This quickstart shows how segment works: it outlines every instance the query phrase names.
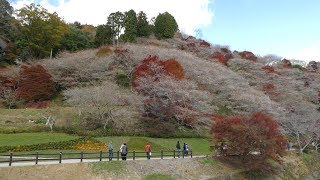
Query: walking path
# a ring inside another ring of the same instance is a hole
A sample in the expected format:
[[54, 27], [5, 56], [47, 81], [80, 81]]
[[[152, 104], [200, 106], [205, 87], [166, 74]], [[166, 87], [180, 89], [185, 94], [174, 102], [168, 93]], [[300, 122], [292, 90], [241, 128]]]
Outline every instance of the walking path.
[[[35, 164], [35, 162], [13, 162], [11, 166], [9, 166], [9, 163], [0, 163], [0, 168], [20, 166], [34, 166]], [[57, 160], [52, 161], [48, 160], [44, 161], [44, 162], [39, 158], [38, 166], [39, 165], [46, 165], [59, 164], [59, 161]], [[65, 164], [80, 163], [80, 159], [66, 159], [61, 162], [63, 164]], [[95, 159], [83, 159], [83, 162], [99, 162], [99, 158]], [[193, 158], [200, 158], [207, 157], [207, 155], [198, 155], [196, 156], [191, 157]], [[145, 158], [137, 158], [134, 160], [148, 160]], [[163, 157], [163, 159], [174, 159], [173, 157]], [[152, 158], [152, 156], [150, 160], [157, 159], [161, 159], [160, 157]], [[110, 161], [106, 158], [104, 159], [101, 160], [103, 161]], [[117, 161], [117, 159], [115, 157], [113, 161]], [[134, 159], [128, 159], [127, 160], [131, 161]], [[190, 156], [186, 157], [183, 158], [191, 158], [190, 157]], [[175, 159], [179, 159], [180, 158], [175, 158]], [[118, 160], [121, 161], [121, 160], [122, 159]], [[181, 158], [182, 160], [182, 157], [180, 157]], [[19, 158], [21, 158], [20, 156]]]

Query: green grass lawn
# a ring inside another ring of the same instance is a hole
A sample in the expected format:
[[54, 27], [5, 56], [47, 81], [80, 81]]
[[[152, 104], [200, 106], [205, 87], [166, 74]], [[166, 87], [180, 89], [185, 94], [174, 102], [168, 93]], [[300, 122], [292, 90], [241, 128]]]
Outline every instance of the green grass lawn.
[[144, 147], [147, 142], [149, 142], [153, 151], [166, 150], [174, 150], [176, 146], [177, 141], [180, 141], [181, 149], [182, 147], [184, 142], [188, 144], [189, 147], [193, 150], [194, 154], [209, 154], [213, 153], [209, 151], [209, 147], [210, 145], [207, 139], [201, 138], [160, 138], [138, 137], [131, 137], [126, 136], [122, 137], [108, 137], [96, 138], [99, 140], [103, 142], [107, 143], [111, 141], [113, 142], [114, 149], [117, 150], [119, 149], [122, 142], [126, 142], [128, 147], [129, 151], [144, 151]]
[[42, 143], [55, 142], [72, 140], [78, 138], [78, 136], [69, 135], [61, 133], [19, 133], [17, 134], [0, 134], [0, 146], [8, 146], [27, 145], [38, 144]]

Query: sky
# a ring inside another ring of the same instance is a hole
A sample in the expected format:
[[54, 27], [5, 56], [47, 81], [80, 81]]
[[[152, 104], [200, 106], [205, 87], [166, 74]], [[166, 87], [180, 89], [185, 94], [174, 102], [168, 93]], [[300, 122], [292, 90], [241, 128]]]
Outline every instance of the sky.
[[34, 3], [39, 4], [51, 12], [56, 12], [67, 22], [71, 22], [78, 21], [82, 23], [97, 25], [106, 23], [107, 16], [111, 13], [117, 11], [126, 11], [133, 9], [137, 12], [144, 11], [149, 18], [157, 16], [158, 14], [166, 11], [172, 14], [176, 19], [179, 25], [179, 29], [184, 32], [191, 35], [195, 35], [195, 29], [201, 29], [203, 36], [202, 38], [213, 44], [227, 45], [233, 50], [248, 50], [260, 55], [275, 54], [284, 58], [311, 61], [311, 60], [320, 61], [320, 0], [213, 0], [108, 0], [8, 0], [14, 8], [18, 9], [22, 7], [26, 4]]

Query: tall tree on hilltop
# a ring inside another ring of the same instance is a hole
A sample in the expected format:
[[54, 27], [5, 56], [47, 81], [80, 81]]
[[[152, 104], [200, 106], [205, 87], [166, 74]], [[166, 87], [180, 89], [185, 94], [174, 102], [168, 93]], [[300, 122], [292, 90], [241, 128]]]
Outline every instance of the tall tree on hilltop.
[[13, 64], [17, 54], [16, 49], [14, 42], [15, 35], [17, 34], [16, 21], [14, 17], [13, 16], [13, 9], [10, 5], [8, 1], [4, 0], [0, 0], [0, 64], [5, 65], [6, 63]]
[[149, 23], [148, 23], [146, 14], [142, 11], [141, 10], [138, 14], [137, 19], [137, 33], [138, 37], [148, 37], [150, 35], [151, 31]]
[[72, 52], [83, 49], [90, 48], [91, 46], [90, 38], [88, 34], [88, 33], [83, 32], [82, 30], [73, 25], [72, 24], [69, 28], [68, 32], [65, 34], [61, 42], [61, 48]]
[[178, 25], [175, 19], [170, 13], [166, 12], [161, 14], [160, 14], [156, 17], [155, 22], [155, 35], [156, 37], [161, 39], [164, 38], [172, 38], [177, 31], [178, 29]]
[[121, 12], [118, 11], [114, 13], [111, 13], [108, 17], [107, 25], [111, 27], [113, 38], [112, 37], [113, 43], [113, 45], [115, 45], [115, 41], [117, 41], [117, 45], [122, 29], [123, 31], [124, 25], [124, 23], [125, 15]]
[[106, 44], [110, 44], [112, 43], [113, 35], [111, 27], [107, 25], [99, 25], [96, 30], [96, 33], [94, 42], [96, 47], [98, 47]]
[[45, 9], [38, 5], [32, 4], [24, 7], [18, 10], [17, 16], [20, 23], [20, 29], [21, 33], [17, 40], [17, 45], [21, 51], [20, 55], [22, 59], [33, 58], [43, 58], [49, 56], [52, 49], [55, 52], [57, 52], [60, 45], [61, 40], [67, 31], [67, 26], [57, 13], [50, 13]]
[[128, 42], [134, 42], [136, 40], [137, 34], [137, 16], [135, 11], [131, 9], [131, 10], [125, 13], [125, 17], [124, 24], [125, 29], [124, 40]]

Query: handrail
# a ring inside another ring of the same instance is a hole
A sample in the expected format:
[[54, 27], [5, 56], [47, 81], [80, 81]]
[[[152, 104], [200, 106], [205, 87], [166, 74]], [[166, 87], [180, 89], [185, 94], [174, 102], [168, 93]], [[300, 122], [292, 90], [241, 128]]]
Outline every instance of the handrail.
[[[146, 152], [142, 151], [128, 151], [124, 158], [120, 152], [121, 151], [115, 151], [110, 155], [108, 151], [88, 152], [68, 152], [62, 153], [64, 152], [50, 153], [41, 153], [37, 152], [28, 154], [29, 153], [17, 154], [12, 153], [8, 154], [0, 154], [1, 156], [6, 158], [2, 162], [0, 157], [0, 163], [9, 163], [9, 166], [12, 166], [13, 163], [22, 162], [35, 162], [35, 165], [42, 161], [58, 161], [59, 163], [63, 163], [63, 160], [79, 159], [81, 163], [85, 159], [97, 159], [100, 161], [106, 159], [110, 161], [113, 159], [120, 160], [121, 157], [125, 159], [129, 158], [136, 161], [136, 158], [152, 158], [150, 157], [157, 158], [171, 157], [175, 158], [180, 157], [184, 158], [190, 154], [191, 159], [193, 154], [192, 150], [185, 152], [182, 150], [173, 150], [169, 151], [169, 150], [164, 151], [163, 149], [159, 151], [152, 151], [152, 156], [148, 156]], [[54, 158], [50, 157], [42, 157], [45, 156], [54, 156]]]

